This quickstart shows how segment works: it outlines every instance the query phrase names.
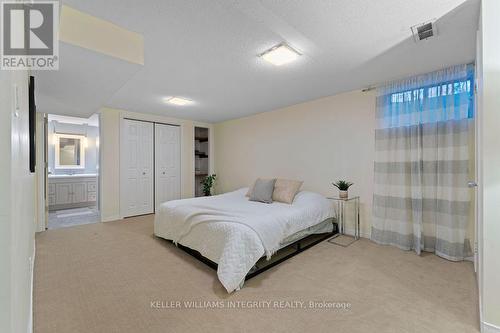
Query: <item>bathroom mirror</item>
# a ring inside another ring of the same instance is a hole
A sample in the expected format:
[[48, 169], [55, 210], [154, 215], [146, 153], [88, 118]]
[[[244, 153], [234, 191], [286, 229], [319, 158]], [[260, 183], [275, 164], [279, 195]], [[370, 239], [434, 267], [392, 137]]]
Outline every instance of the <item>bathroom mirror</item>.
[[60, 169], [85, 169], [85, 143], [86, 139], [85, 136], [79, 135], [59, 134], [55, 134], [55, 168]]

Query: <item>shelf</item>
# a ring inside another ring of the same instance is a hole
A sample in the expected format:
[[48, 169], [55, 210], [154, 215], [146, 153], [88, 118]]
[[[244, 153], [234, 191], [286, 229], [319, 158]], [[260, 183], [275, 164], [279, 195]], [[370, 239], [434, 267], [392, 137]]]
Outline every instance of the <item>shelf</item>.
[[199, 158], [208, 158], [208, 155], [204, 153], [199, 152], [195, 152], [195, 156]]
[[196, 141], [203, 142], [208, 142], [209, 139], [207, 138], [195, 138]]

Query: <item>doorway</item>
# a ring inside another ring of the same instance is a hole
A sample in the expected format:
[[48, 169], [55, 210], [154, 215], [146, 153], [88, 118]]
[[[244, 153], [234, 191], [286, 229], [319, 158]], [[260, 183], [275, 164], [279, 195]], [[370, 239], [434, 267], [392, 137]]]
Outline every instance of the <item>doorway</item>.
[[48, 230], [100, 222], [99, 197], [99, 146], [100, 142], [99, 125], [99, 116], [95, 114], [89, 118], [81, 118], [48, 114], [46, 132], [47, 145], [46, 154], [47, 192], [48, 218], [46, 226]]

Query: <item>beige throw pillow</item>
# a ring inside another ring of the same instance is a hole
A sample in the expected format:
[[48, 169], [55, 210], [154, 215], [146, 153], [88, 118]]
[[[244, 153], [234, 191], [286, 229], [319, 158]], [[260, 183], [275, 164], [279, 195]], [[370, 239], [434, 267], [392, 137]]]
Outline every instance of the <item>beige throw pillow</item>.
[[277, 179], [275, 183], [273, 195], [272, 197], [273, 201], [276, 201], [289, 204], [293, 202], [295, 196], [299, 191], [304, 181], [291, 180], [285, 179]]

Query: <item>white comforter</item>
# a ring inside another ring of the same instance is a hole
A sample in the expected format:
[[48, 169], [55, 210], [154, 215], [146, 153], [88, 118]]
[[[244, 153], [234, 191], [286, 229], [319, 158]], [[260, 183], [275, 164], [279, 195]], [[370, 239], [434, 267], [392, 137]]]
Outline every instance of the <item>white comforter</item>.
[[155, 235], [162, 237], [196, 250], [206, 257], [218, 264], [218, 278], [229, 293], [240, 288], [247, 273], [264, 254], [269, 258], [280, 246], [280, 242], [290, 235], [319, 223], [333, 216], [332, 204], [324, 197], [315, 193], [303, 191], [299, 192], [291, 205], [277, 202], [270, 204], [249, 201], [245, 195], [248, 189], [244, 188], [236, 191], [216, 196], [170, 201], [162, 204], [155, 217]]

